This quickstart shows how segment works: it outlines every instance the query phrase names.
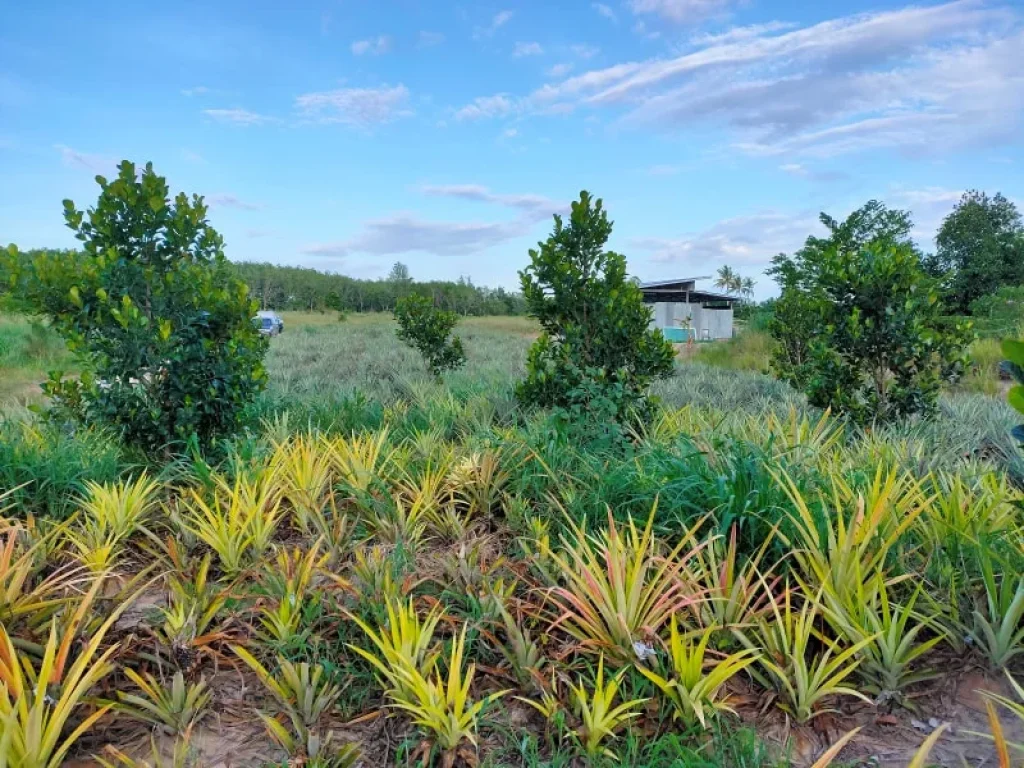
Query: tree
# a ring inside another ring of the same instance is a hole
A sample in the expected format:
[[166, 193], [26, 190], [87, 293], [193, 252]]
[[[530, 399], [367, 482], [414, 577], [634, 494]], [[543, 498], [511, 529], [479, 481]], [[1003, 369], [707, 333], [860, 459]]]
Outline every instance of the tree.
[[388, 282], [398, 285], [409, 284], [413, 282], [408, 266], [401, 262], [395, 262], [391, 269], [387, 278]]
[[266, 378], [262, 362], [267, 344], [251, 323], [256, 306], [224, 257], [222, 239], [206, 220], [207, 209], [201, 197], [180, 194], [171, 202], [166, 182], [148, 164], [139, 176], [133, 163], [121, 162], [116, 180], [96, 179], [101, 189], [96, 206], [84, 214], [69, 200], [64, 201], [64, 218], [83, 245], [81, 251], [41, 253], [28, 263], [19, 260], [17, 249], [10, 247], [14, 292], [24, 309], [47, 316], [75, 354], [83, 374], [77, 379], [65, 379], [56, 371], [44, 387], [56, 407], [53, 411], [90, 423], [115, 426], [130, 443], [150, 453], [165, 452], [194, 437], [204, 444], [237, 428], [243, 410], [264, 385]]
[[738, 291], [745, 299], [749, 299], [753, 297], [756, 283], [751, 277], [746, 277], [741, 279]]
[[820, 329], [816, 327], [819, 317], [812, 286], [807, 281], [812, 274], [811, 266], [819, 262], [825, 253], [836, 250], [846, 253], [857, 253], [870, 243], [889, 244], [917, 252], [911, 237], [913, 222], [909, 211], [889, 208], [877, 200], [871, 200], [841, 221], [822, 211], [818, 219], [828, 231], [827, 236], [810, 235], [793, 259], [784, 254], [776, 255], [768, 272], [784, 290], [774, 305], [768, 328], [777, 341], [772, 366], [779, 376], [799, 389], [806, 388], [811, 370], [811, 345]]
[[722, 265], [717, 271], [717, 275], [714, 286], [729, 293], [737, 292], [742, 285], [742, 278], [729, 265]]
[[[846, 248], [837, 243], [823, 248], [805, 248], [792, 257], [781, 255], [775, 258], [771, 272], [783, 287], [770, 328], [779, 345], [772, 365], [780, 376], [805, 391], [811, 404], [846, 414], [859, 423], [884, 421], [920, 412], [928, 412], [935, 408], [942, 379], [956, 379], [965, 364], [964, 352], [971, 337], [966, 327], [954, 325], [944, 316], [936, 282], [923, 271], [915, 249], [883, 237], [856, 248]], [[794, 349], [793, 339], [802, 340], [798, 349]]]
[[396, 333], [398, 338], [419, 351], [431, 373], [438, 377], [445, 371], [457, 368], [464, 364], [466, 359], [460, 337], [451, 335], [459, 316], [454, 312], [438, 309], [430, 298], [414, 293], [399, 299], [396, 304], [395, 315], [399, 327]]
[[965, 193], [954, 209], [944, 220], [936, 237], [937, 252], [928, 261], [929, 270], [936, 275], [943, 275], [947, 282], [951, 305], [962, 313], [969, 311], [971, 303], [979, 297], [994, 293], [1003, 285], [1019, 285], [1024, 283], [1024, 226], [1016, 206], [999, 193], [990, 199], [984, 192], [971, 190]]
[[516, 389], [521, 401], [546, 407], [564, 408], [576, 412], [601, 408], [619, 421], [645, 404], [648, 386], [654, 378], [669, 376], [674, 368], [674, 350], [659, 331], [649, 329], [650, 314], [638, 285], [627, 277], [625, 256], [604, 249], [613, 227], [600, 199], [595, 202], [585, 190], [572, 205], [568, 225], [556, 214], [552, 236], [529, 252], [531, 264], [519, 273], [529, 314], [538, 320], [543, 331], [528, 353], [527, 377]]

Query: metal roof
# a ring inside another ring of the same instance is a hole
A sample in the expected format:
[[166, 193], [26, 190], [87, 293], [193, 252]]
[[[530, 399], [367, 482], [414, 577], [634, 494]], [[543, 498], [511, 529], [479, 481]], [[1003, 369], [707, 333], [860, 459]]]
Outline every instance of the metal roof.
[[652, 301], [661, 300], [669, 300], [673, 295], [686, 294], [692, 302], [707, 302], [726, 301], [735, 303], [741, 301], [741, 297], [734, 294], [727, 294], [695, 289], [695, 281], [710, 279], [709, 275], [699, 277], [681, 278], [641, 283], [640, 287], [644, 295], [645, 300]]
[[698, 276], [696, 277], [688, 277], [657, 281], [640, 283], [641, 290], [642, 289], [665, 287], [673, 285], [688, 283], [694, 283], [698, 280], [710, 279], [710, 276]]

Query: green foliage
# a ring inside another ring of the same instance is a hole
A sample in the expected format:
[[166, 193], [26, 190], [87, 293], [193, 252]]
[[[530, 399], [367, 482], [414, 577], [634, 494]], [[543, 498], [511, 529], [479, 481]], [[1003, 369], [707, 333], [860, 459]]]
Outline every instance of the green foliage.
[[1003, 285], [994, 293], [976, 299], [970, 303], [970, 312], [979, 336], [998, 338], [1017, 334], [1024, 326], [1024, 285]]
[[64, 202], [65, 221], [84, 245], [81, 252], [42, 253], [26, 264], [11, 247], [13, 291], [30, 311], [47, 316], [78, 358], [82, 371], [80, 379], [67, 379], [55, 372], [43, 388], [54, 399], [55, 413], [91, 424], [114, 425], [128, 442], [152, 454], [195, 438], [204, 444], [236, 429], [243, 409], [264, 385], [263, 357], [266, 345], [250, 322], [256, 306], [249, 301], [246, 286], [235, 277], [224, 257], [222, 237], [208, 224], [203, 198], [180, 194], [171, 202], [165, 180], [148, 165], [140, 175], [132, 163], [124, 161], [114, 182], [97, 176], [101, 191], [96, 206], [84, 214], [69, 199]]
[[474, 285], [471, 280], [461, 278], [457, 281], [416, 281], [411, 278], [407, 267], [399, 261], [396, 265], [400, 269], [379, 280], [359, 279], [344, 275], [319, 271], [308, 267], [275, 265], [261, 262], [234, 262], [232, 266], [240, 278], [248, 284], [252, 297], [260, 303], [261, 309], [354, 312], [375, 312], [392, 311], [398, 299], [415, 291], [432, 296], [440, 307], [468, 316], [521, 315], [526, 311], [521, 295], [502, 289]]
[[944, 220], [936, 237], [937, 252], [927, 262], [930, 271], [937, 276], [944, 276], [948, 283], [951, 305], [959, 311], [966, 312], [975, 300], [994, 293], [1002, 286], [1024, 284], [1024, 223], [1014, 203], [998, 193], [991, 198], [983, 192], [972, 190], [965, 193], [954, 209]]
[[438, 377], [443, 371], [456, 369], [465, 363], [466, 358], [460, 338], [451, 334], [458, 321], [458, 314], [437, 308], [432, 300], [419, 294], [410, 294], [396, 301], [395, 316], [399, 326], [397, 333], [398, 338], [419, 351], [431, 373]]
[[937, 284], [922, 271], [918, 252], [904, 241], [910, 229], [909, 213], [889, 210], [873, 201], [840, 224], [822, 213], [822, 221], [833, 233], [827, 238], [809, 237], [805, 247], [792, 256], [777, 255], [770, 271], [783, 288], [769, 329], [779, 343], [771, 363], [780, 377], [806, 392], [811, 404], [847, 414], [857, 422], [882, 421], [935, 409], [942, 380], [956, 380], [966, 362], [964, 350], [970, 339], [969, 327], [945, 319]]
[[[1007, 399], [1010, 406], [1019, 413], [1024, 415], [1024, 341], [1007, 339], [1002, 342], [1002, 351], [1006, 359], [1002, 366], [1003, 370], [1010, 374], [1016, 382], [1007, 393]], [[1012, 429], [1011, 433], [1020, 443], [1024, 445], [1024, 425], [1017, 425]]]
[[658, 331], [648, 329], [650, 316], [638, 285], [627, 278], [625, 256], [603, 249], [613, 228], [600, 199], [594, 201], [585, 190], [573, 204], [568, 225], [556, 214], [554, 231], [547, 241], [530, 251], [531, 264], [519, 274], [529, 313], [539, 321], [543, 331], [529, 352], [527, 377], [516, 391], [522, 401], [542, 406], [567, 409], [574, 418], [578, 411], [596, 411], [620, 420], [645, 403], [648, 387], [653, 379], [670, 375], [673, 369], [674, 350]]

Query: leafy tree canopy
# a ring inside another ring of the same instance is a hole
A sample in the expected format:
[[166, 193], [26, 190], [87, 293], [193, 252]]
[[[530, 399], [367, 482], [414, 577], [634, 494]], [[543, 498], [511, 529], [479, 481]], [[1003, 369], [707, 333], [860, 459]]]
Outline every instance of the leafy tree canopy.
[[531, 264], [519, 274], [529, 313], [538, 320], [543, 331], [528, 354], [527, 376], [517, 390], [522, 401], [542, 406], [568, 409], [572, 416], [598, 407], [617, 420], [644, 405], [651, 380], [672, 374], [674, 350], [659, 331], [649, 329], [650, 313], [637, 283], [627, 277], [625, 256], [604, 249], [613, 227], [601, 203], [584, 190], [572, 205], [568, 223], [556, 214], [552, 235], [529, 252]]
[[237, 428], [242, 410], [266, 382], [262, 361], [266, 346], [251, 322], [256, 308], [225, 258], [222, 238], [208, 223], [202, 197], [180, 194], [171, 201], [166, 181], [148, 164], [140, 175], [132, 163], [124, 161], [115, 180], [96, 177], [101, 191], [95, 207], [85, 213], [64, 200], [64, 218], [82, 244], [81, 251], [39, 252], [27, 260], [12, 245], [7, 259], [13, 295], [23, 309], [47, 316], [78, 358], [82, 373], [79, 379], [66, 379], [54, 372], [43, 388], [53, 399], [54, 413], [119, 429], [128, 442], [148, 452], [166, 451], [192, 438], [206, 443]]
[[930, 272], [938, 276], [943, 276], [947, 283], [951, 306], [961, 312], [969, 311], [971, 303], [980, 297], [994, 293], [1003, 285], [1019, 285], [1024, 283], [1024, 225], [1015, 204], [999, 193], [990, 198], [983, 192], [971, 190], [965, 193], [954, 209], [944, 220], [936, 237], [937, 252], [927, 261]]
[[791, 257], [780, 253], [769, 271], [783, 288], [768, 327], [778, 344], [771, 364], [780, 377], [806, 392], [812, 404], [842, 412], [864, 424], [934, 409], [942, 378], [955, 378], [962, 368], [969, 331], [945, 318], [938, 284], [923, 271], [918, 253], [909, 242], [910, 220], [906, 212], [892, 211], [873, 201], [840, 224], [822, 215], [832, 234], [826, 238], [809, 238], [806, 246]]
[[437, 308], [429, 297], [414, 293], [397, 300], [395, 316], [399, 326], [397, 337], [419, 351], [432, 374], [439, 376], [445, 371], [457, 368], [464, 364], [466, 359], [460, 337], [451, 335], [458, 321], [457, 313]]

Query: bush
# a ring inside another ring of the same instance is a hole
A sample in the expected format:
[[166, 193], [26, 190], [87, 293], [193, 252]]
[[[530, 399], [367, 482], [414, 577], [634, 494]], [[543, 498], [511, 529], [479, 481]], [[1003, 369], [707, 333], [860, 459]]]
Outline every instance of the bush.
[[398, 338], [419, 351], [433, 376], [440, 376], [444, 371], [456, 369], [465, 363], [466, 359], [460, 337], [451, 335], [459, 319], [455, 312], [443, 310], [435, 306], [432, 300], [419, 294], [411, 294], [398, 300], [395, 306], [395, 316], [399, 326], [397, 333]]
[[572, 205], [568, 227], [557, 214], [553, 234], [530, 253], [531, 264], [519, 274], [529, 313], [539, 321], [543, 331], [528, 354], [527, 376], [516, 391], [522, 402], [568, 410], [574, 422], [585, 412], [598, 411], [620, 421], [645, 404], [648, 388], [653, 379], [671, 375], [675, 352], [659, 331], [649, 329], [650, 314], [638, 285], [627, 277], [625, 256], [603, 249], [613, 228], [600, 199], [595, 202], [585, 190]]
[[131, 444], [151, 454], [196, 441], [204, 445], [237, 429], [242, 411], [265, 384], [263, 361], [266, 344], [251, 322], [255, 309], [244, 283], [234, 277], [223, 252], [223, 239], [208, 223], [202, 197], [180, 194], [171, 202], [166, 182], [148, 164], [140, 177], [133, 163], [124, 161], [114, 182], [97, 176], [101, 190], [96, 206], [85, 215], [69, 199], [64, 202], [65, 221], [83, 244], [82, 252], [44, 252], [27, 261], [11, 246], [13, 296], [29, 311], [47, 316], [77, 358], [82, 372], [80, 379], [66, 379], [57, 371], [43, 387], [56, 407], [51, 413], [95, 425], [112, 425]]
[[53, 519], [65, 519], [77, 509], [77, 498], [83, 495], [86, 481], [103, 483], [116, 480], [131, 467], [115, 437], [98, 430], [80, 430], [74, 433], [60, 429], [57, 425], [26, 420], [22, 421], [0, 420], [0, 498], [8, 491], [18, 516], [36, 515]]
[[884, 420], [935, 409], [942, 380], [958, 378], [966, 361], [964, 351], [970, 337], [967, 327], [943, 317], [936, 283], [923, 272], [918, 254], [910, 247], [887, 238], [879, 238], [860, 247], [847, 248], [837, 242], [803, 249], [792, 257], [781, 255], [775, 258], [772, 270], [783, 288], [770, 329], [779, 344], [772, 364], [779, 376], [805, 391], [811, 404], [846, 414], [859, 423]]

